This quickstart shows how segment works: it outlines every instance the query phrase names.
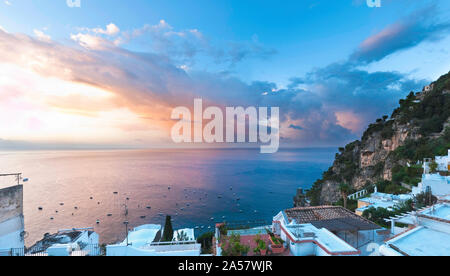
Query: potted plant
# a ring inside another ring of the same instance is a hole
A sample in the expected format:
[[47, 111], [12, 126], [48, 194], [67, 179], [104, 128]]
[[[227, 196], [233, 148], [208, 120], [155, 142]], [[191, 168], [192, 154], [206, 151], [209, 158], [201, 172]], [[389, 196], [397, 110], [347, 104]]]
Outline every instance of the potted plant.
[[246, 256], [251, 248], [248, 246], [242, 245], [240, 241], [240, 235], [238, 235], [232, 234], [231, 236], [224, 240], [221, 247], [222, 249], [222, 255], [225, 256]]
[[270, 237], [271, 245], [271, 251], [275, 254], [280, 254], [284, 252], [285, 250], [285, 248], [283, 244], [284, 242], [281, 238], [277, 236], [273, 233], [271, 231], [267, 230], [268, 233]]
[[262, 256], [266, 256], [267, 250], [267, 246], [266, 242], [262, 239], [260, 235], [257, 235], [255, 239], [257, 246], [254, 250], [254, 251], [256, 254], [260, 254]]
[[250, 247], [245, 245], [239, 244], [239, 249], [241, 256], [247, 256], [250, 249]]
[[260, 240], [259, 244], [258, 245], [259, 251], [261, 256], [266, 256], [267, 250], [267, 245], [265, 241], [264, 240]]

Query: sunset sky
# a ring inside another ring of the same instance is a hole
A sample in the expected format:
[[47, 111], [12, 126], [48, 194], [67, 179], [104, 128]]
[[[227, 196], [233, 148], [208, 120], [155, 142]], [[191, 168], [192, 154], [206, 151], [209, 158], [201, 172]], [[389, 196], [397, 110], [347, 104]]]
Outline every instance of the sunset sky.
[[281, 118], [281, 146], [315, 147], [340, 145], [360, 137], [367, 124], [386, 114], [390, 115], [400, 99], [413, 90], [421, 90], [424, 85], [450, 70], [450, 0], [382, 0], [382, 8], [369, 8], [364, 0], [304, 0], [298, 1], [240, 0], [215, 1], [151, 0], [116, 1], [106, 0], [82, 0], [79, 8], [69, 8], [64, 0], [0, 0], [0, 149], [69, 147], [129, 147], [146, 148], [171, 146], [170, 129], [174, 123], [170, 118], [172, 109], [180, 105], [192, 107], [194, 98], [202, 98], [207, 104], [222, 106], [279, 106]]

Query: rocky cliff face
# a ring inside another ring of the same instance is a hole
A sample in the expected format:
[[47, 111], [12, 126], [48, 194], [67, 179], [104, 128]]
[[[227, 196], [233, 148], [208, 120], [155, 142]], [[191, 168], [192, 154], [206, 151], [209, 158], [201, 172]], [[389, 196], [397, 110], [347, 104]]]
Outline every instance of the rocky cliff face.
[[433, 157], [428, 155], [444, 150], [440, 148], [434, 150], [430, 145], [434, 144], [438, 147], [447, 147], [446, 127], [450, 126], [450, 72], [418, 93], [411, 92], [407, 98], [400, 101], [400, 107], [395, 110], [390, 118], [385, 116], [369, 126], [361, 140], [351, 143], [340, 149], [332, 166], [328, 171], [324, 173], [323, 178], [318, 180], [307, 194], [313, 205], [329, 204], [337, 202], [342, 197], [339, 188], [341, 183], [349, 184], [354, 191], [370, 186], [379, 181], [392, 181], [394, 167], [406, 166], [407, 162], [415, 162], [423, 157]]

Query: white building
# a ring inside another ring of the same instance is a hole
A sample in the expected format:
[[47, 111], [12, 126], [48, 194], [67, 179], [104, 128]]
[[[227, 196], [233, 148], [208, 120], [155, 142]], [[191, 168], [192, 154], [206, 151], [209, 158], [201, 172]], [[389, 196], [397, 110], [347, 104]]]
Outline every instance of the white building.
[[[147, 224], [137, 227], [128, 233], [128, 238], [121, 243], [113, 245], [108, 245], [106, 248], [106, 255], [109, 256], [200, 256], [201, 252], [201, 245], [196, 242], [193, 229], [181, 229], [174, 232], [174, 241], [170, 242], [155, 242], [155, 238], [163, 231], [160, 225]], [[185, 238], [181, 241], [177, 241], [178, 233]]]
[[412, 194], [407, 194], [397, 195], [382, 193], [376, 191], [368, 197], [364, 198], [358, 200], [358, 207], [355, 211], [356, 214], [361, 215], [365, 212], [364, 211], [370, 208], [384, 208], [391, 211], [398, 207], [405, 202], [413, 198]]
[[274, 217], [273, 231], [277, 234], [285, 241], [290, 251], [293, 256], [359, 256], [361, 252], [348, 244], [344, 241], [326, 229], [324, 228], [319, 229], [311, 224], [297, 224], [294, 220], [290, 222], [284, 212], [280, 212], [277, 216]]
[[438, 165], [438, 171], [449, 171], [450, 163], [450, 148], [448, 151], [448, 155], [446, 156], [437, 156], [435, 157], [435, 161]]
[[97, 256], [101, 254], [101, 250], [99, 244], [99, 235], [93, 231], [93, 228], [81, 228], [77, 229], [60, 230], [54, 234], [45, 234], [43, 239], [37, 242], [37, 243], [30, 247], [26, 254], [30, 256], [36, 255], [41, 256]]
[[433, 195], [439, 198], [444, 197], [450, 194], [450, 176], [444, 176], [438, 173], [436, 174], [423, 174], [421, 182], [419, 183], [417, 187], [413, 187], [412, 194], [415, 195], [422, 193], [426, 191], [429, 186]]
[[392, 224], [396, 222], [409, 225], [408, 229], [392, 238], [379, 248], [380, 254], [386, 256], [450, 256], [450, 203], [444, 202], [421, 210], [417, 212], [412, 212], [403, 216], [391, 218]]
[[293, 255], [298, 256], [357, 256], [362, 255], [362, 248], [366, 245], [379, 239], [377, 231], [380, 227], [342, 207], [334, 206], [321, 206], [319, 207], [309, 207], [288, 209], [279, 213], [273, 220], [272, 231], [283, 239]]
[[415, 195], [426, 192], [428, 188], [431, 189], [432, 194], [439, 199], [445, 198], [445, 197], [450, 195], [450, 177], [449, 173], [450, 161], [450, 149], [447, 156], [436, 156], [435, 161], [438, 166], [438, 173], [430, 173], [430, 163], [433, 161], [430, 159], [426, 159], [423, 165], [424, 171], [421, 182], [419, 183], [417, 187], [413, 187], [412, 194]]
[[[24, 249], [24, 240], [25, 234], [24, 227], [23, 204], [23, 185], [15, 185], [13, 186], [4, 186], [0, 191], [0, 256], [5, 255], [10, 255], [21, 254]], [[20, 179], [20, 174], [15, 175], [21, 180]]]

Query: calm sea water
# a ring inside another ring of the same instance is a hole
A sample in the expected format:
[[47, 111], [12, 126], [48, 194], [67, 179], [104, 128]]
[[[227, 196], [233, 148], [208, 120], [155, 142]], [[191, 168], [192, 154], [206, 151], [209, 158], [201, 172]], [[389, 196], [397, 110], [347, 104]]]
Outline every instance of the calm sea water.
[[[199, 232], [205, 231], [219, 221], [271, 220], [280, 210], [292, 207], [294, 195], [298, 187], [308, 188], [332, 162], [335, 152], [330, 149], [308, 149], [282, 150], [276, 154], [262, 156], [257, 149], [235, 149], [231, 150], [159, 150], [137, 151], [110, 151], [0, 152], [0, 172], [20, 172], [30, 180], [24, 184], [24, 205], [25, 227], [28, 234], [26, 241], [27, 246], [42, 238], [45, 233], [70, 228], [94, 227], [99, 234], [102, 243], [111, 243], [124, 240], [125, 234], [124, 220], [128, 220], [131, 227], [152, 223], [164, 223], [165, 215], [170, 213], [174, 220], [174, 228], [199, 226]], [[128, 208], [128, 216], [125, 218], [125, 203]], [[38, 207], [44, 208], [39, 212]]]

